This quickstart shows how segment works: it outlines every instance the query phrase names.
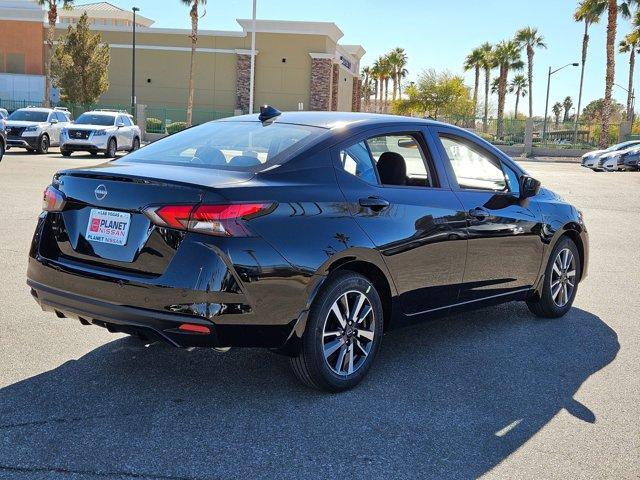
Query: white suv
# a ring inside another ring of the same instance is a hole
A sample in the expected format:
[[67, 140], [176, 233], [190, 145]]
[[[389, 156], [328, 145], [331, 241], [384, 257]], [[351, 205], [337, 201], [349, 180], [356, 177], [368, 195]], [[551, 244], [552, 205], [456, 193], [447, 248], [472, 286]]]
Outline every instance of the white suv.
[[15, 111], [10, 115], [6, 121], [7, 145], [9, 148], [14, 147], [22, 148], [42, 154], [48, 152], [50, 146], [56, 146], [60, 144], [60, 134], [63, 128], [70, 124], [70, 115], [68, 110], [60, 108], [51, 109], [45, 108], [27, 107]]
[[60, 150], [63, 156], [68, 157], [75, 151], [84, 151], [96, 156], [100, 151], [110, 158], [115, 157], [117, 151], [122, 150], [131, 152], [140, 148], [141, 138], [141, 130], [133, 123], [133, 117], [125, 111], [103, 110], [95, 110], [83, 114], [71, 125], [63, 129], [61, 136]]

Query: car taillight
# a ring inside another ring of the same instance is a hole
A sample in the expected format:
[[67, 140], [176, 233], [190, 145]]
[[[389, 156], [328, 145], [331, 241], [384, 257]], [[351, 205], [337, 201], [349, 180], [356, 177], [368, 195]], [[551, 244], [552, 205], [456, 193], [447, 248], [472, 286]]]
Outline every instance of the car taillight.
[[244, 221], [265, 213], [271, 208], [273, 204], [261, 203], [251, 203], [249, 204], [202, 205], [170, 205], [150, 207], [144, 210], [145, 215], [157, 226], [172, 228], [219, 236], [250, 236], [251, 234], [247, 228]]
[[59, 191], [52, 186], [50, 186], [44, 191], [42, 209], [47, 212], [59, 212], [63, 210], [66, 203], [66, 199], [63, 193]]

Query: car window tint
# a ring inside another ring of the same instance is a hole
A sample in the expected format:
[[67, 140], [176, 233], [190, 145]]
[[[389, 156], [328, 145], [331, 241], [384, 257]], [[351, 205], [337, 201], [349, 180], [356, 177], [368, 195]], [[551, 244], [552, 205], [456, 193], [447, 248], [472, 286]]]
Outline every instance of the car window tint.
[[[403, 185], [428, 187], [432, 186], [431, 178], [428, 172], [426, 158], [416, 136], [409, 134], [398, 134], [394, 135], [385, 135], [373, 137], [366, 141], [377, 165], [382, 155], [387, 152], [391, 152], [400, 155], [406, 167], [406, 183]], [[384, 178], [381, 176], [382, 183], [385, 183]], [[395, 158], [400, 159], [397, 155]]]
[[340, 159], [343, 169], [347, 172], [371, 184], [377, 185], [378, 181], [371, 156], [364, 142], [361, 142], [340, 151]]
[[68, 121], [67, 118], [64, 113], [60, 112], [56, 112], [56, 116], [59, 122], [66, 122]]
[[439, 136], [452, 166], [458, 183], [461, 188], [500, 191], [507, 191], [507, 181], [499, 162], [486, 152], [479, 147], [473, 146], [469, 142], [456, 137], [446, 136]]

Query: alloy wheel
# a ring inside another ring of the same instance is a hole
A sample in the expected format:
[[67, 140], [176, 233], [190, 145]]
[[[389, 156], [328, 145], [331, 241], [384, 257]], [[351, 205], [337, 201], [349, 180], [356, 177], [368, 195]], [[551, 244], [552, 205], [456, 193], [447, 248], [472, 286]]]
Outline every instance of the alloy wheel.
[[558, 307], [564, 307], [569, 303], [576, 285], [576, 271], [575, 258], [570, 249], [564, 247], [557, 255], [554, 261], [551, 276], [551, 295], [554, 302]]
[[351, 290], [343, 294], [334, 302], [325, 319], [322, 339], [325, 362], [334, 373], [341, 376], [351, 375], [364, 365], [373, 346], [375, 331], [375, 317], [371, 303], [365, 294], [359, 291]]

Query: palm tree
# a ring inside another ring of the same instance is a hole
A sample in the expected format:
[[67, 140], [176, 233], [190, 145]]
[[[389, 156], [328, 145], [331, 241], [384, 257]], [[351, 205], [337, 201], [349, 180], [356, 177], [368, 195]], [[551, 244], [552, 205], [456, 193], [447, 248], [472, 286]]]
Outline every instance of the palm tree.
[[51, 64], [53, 53], [53, 49], [55, 37], [55, 31], [58, 15], [58, 4], [62, 4], [63, 9], [67, 9], [70, 8], [74, 0], [37, 0], [37, 3], [41, 6], [47, 6], [48, 27], [46, 43], [45, 74], [46, 78], [45, 84], [44, 105], [49, 108], [50, 104], [51, 88], [52, 83], [51, 78]]
[[486, 42], [479, 47], [482, 53], [482, 69], [484, 70], [485, 82], [484, 91], [483, 126], [483, 132], [486, 133], [488, 129], [488, 108], [491, 70], [494, 68], [495, 63], [493, 47], [490, 43]]
[[563, 109], [563, 104], [559, 102], [556, 102], [552, 107], [552, 111], [555, 117], [555, 123], [556, 127], [558, 127], [560, 122], [560, 117], [562, 113]]
[[477, 110], [478, 93], [479, 89], [480, 75], [483, 65], [484, 57], [484, 53], [480, 47], [472, 50], [465, 60], [464, 67], [464, 71], [474, 70], [474, 91], [473, 95], [474, 115], [476, 114]]
[[564, 111], [563, 122], [568, 122], [569, 118], [569, 114], [571, 109], [573, 106], [573, 102], [572, 97], [568, 96], [562, 101]]
[[507, 84], [509, 71], [515, 69], [521, 69], [523, 66], [520, 56], [520, 49], [518, 43], [513, 40], [507, 40], [499, 43], [494, 49], [495, 65], [499, 68], [498, 87], [498, 103], [497, 126], [497, 138], [503, 137], [505, 99], [507, 91]]
[[520, 97], [525, 97], [528, 92], [527, 90], [528, 82], [524, 75], [520, 74], [515, 75], [509, 85], [509, 92], [514, 93], [515, 91], [516, 98], [514, 116], [517, 119], [518, 114], [519, 102]]
[[617, 27], [617, 19], [619, 12], [626, 18], [631, 16], [630, 8], [632, 4], [637, 4], [639, 0], [622, 0], [619, 5], [617, 0], [584, 0], [582, 7], [587, 11], [592, 12], [601, 11], [602, 13], [607, 12], [606, 58], [605, 91], [603, 102], [601, 131], [604, 133], [600, 137], [599, 144], [601, 148], [606, 148], [609, 138], [609, 127], [612, 111], [612, 90], [615, 77], [615, 50]]
[[576, 112], [576, 138], [577, 136], [577, 122], [580, 116], [581, 108], [583, 86], [589, 39], [589, 28], [591, 24], [598, 23], [606, 5], [603, 1], [596, 2], [585, 0], [580, 2], [574, 14], [575, 21], [580, 21], [584, 22], [584, 31], [582, 43], [581, 70], [579, 93], [578, 104]]
[[640, 50], [637, 50], [640, 45], [640, 32], [637, 27], [640, 19], [640, 10], [636, 15], [634, 22], [636, 29], [627, 35], [619, 44], [619, 53], [629, 53], [629, 72], [628, 79], [627, 102], [626, 108], [627, 116], [627, 120], [631, 121], [633, 114], [632, 110], [633, 108], [632, 102], [633, 98], [633, 83], [635, 64], [635, 55], [637, 51], [640, 52]]
[[380, 70], [381, 72], [380, 58], [374, 62], [374, 63], [370, 69], [370, 75], [373, 80], [374, 84], [374, 111], [377, 111], [378, 107], [378, 97], [380, 81]]
[[192, 27], [191, 34], [191, 50], [188, 91], [187, 117], [186, 122], [188, 126], [192, 125], [195, 82], [195, 59], [198, 37], [198, 29], [199, 13], [198, 9], [199, 5], [206, 5], [207, 0], [180, 0], [183, 4], [190, 7], [190, 15]]
[[387, 58], [391, 68], [391, 76], [393, 83], [392, 99], [396, 101], [396, 92], [400, 95], [400, 88], [401, 78], [406, 75], [406, 67], [408, 59], [404, 49], [399, 47], [397, 47], [387, 54]]
[[362, 69], [361, 79], [362, 77], [362, 91], [364, 102], [365, 111], [366, 110], [370, 99], [370, 91], [371, 87], [370, 83], [371, 75], [371, 68], [367, 66]]
[[381, 84], [381, 100], [382, 98], [382, 93], [384, 93], [384, 98], [382, 102], [382, 111], [385, 112], [387, 111], [388, 99], [388, 91], [389, 81], [391, 78], [393, 72], [391, 64], [387, 56], [382, 56], [379, 60], [380, 69], [379, 76]]
[[519, 46], [526, 49], [528, 68], [527, 77], [528, 75], [529, 101], [529, 118], [533, 118], [533, 90], [532, 86], [533, 80], [533, 68], [534, 48], [546, 48], [543, 37], [539, 35], [536, 28], [526, 27], [516, 32], [515, 39]]

